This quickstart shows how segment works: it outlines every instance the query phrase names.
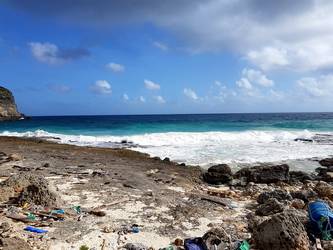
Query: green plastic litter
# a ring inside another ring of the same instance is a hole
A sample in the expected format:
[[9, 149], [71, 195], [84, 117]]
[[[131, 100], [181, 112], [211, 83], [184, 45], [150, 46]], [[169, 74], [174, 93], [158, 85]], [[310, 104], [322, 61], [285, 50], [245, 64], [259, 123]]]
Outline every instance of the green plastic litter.
[[34, 214], [30, 213], [27, 214], [27, 219], [31, 220], [35, 220], [36, 218]]
[[245, 239], [241, 244], [238, 249], [241, 250], [249, 250], [250, 249], [250, 245], [249, 244]]
[[73, 206], [73, 208], [76, 212], [78, 214], [82, 213], [81, 212], [81, 206]]

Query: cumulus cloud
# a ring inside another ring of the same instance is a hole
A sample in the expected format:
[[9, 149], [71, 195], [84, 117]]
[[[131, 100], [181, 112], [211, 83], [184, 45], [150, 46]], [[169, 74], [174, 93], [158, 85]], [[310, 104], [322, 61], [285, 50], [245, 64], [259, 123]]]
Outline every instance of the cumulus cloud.
[[160, 89], [160, 85], [150, 80], [145, 79], [144, 82], [146, 89], [153, 90], [158, 90]]
[[184, 88], [183, 92], [184, 94], [184, 95], [193, 100], [197, 100], [198, 98], [197, 94], [196, 93], [196, 92], [189, 88]]
[[155, 47], [163, 51], [167, 51], [169, 49], [167, 45], [161, 42], [155, 41], [154, 40], [153, 44]]
[[140, 102], [145, 103], [146, 101], [146, 99], [142, 96], [140, 96], [139, 99]]
[[31, 51], [31, 52], [34, 57], [34, 58], [43, 63], [52, 64], [60, 64], [85, 57], [90, 55], [89, 51], [83, 48], [59, 48], [57, 45], [50, 43], [31, 42], [29, 44]]
[[274, 81], [269, 79], [268, 78], [268, 77], [258, 70], [244, 68], [242, 72], [243, 77], [246, 77], [249, 81], [257, 84], [264, 87], [270, 87], [274, 85]]
[[101, 94], [110, 94], [112, 93], [112, 89], [110, 83], [109, 83], [105, 80], [100, 80], [96, 81], [91, 87], [91, 89], [94, 93]]
[[130, 22], [143, 23], [149, 23], [172, 32], [178, 36], [190, 50], [199, 52], [206, 51], [219, 51], [230, 50], [243, 55], [253, 64], [265, 70], [270, 69], [287, 68], [293, 70], [311, 70], [326, 69], [333, 66], [333, 35], [331, 31], [333, 26], [333, 2], [329, 0], [302, 0], [298, 1], [282, 0], [276, 1], [258, 0], [236, 1], [224, 0], [194, 0], [162, 1], [147, 0], [137, 1], [130, 0], [114, 1], [105, 0], [95, 1], [68, 1], [64, 0], [52, 1], [34, 0], [28, 1], [12, 0], [5, 3], [16, 8], [41, 16], [52, 17], [82, 24], [97, 25], [108, 29], [113, 25]]
[[154, 96], [155, 101], [160, 104], [162, 104], [166, 103], [165, 99], [161, 96], [159, 94], [158, 96]]
[[315, 97], [332, 97], [333, 95], [333, 75], [329, 74], [330, 75], [323, 75], [317, 78], [310, 77], [306, 77], [299, 80], [297, 82], [298, 87], [310, 96]]
[[120, 73], [125, 71], [125, 67], [123, 65], [112, 62], [107, 64], [106, 63], [106, 68], [114, 72], [115, 73]]
[[125, 102], [129, 101], [129, 97], [125, 92], [123, 95], [123, 99]]
[[67, 86], [69, 85], [59, 84], [52, 84], [48, 86], [49, 89], [54, 92], [61, 93], [67, 93], [71, 91], [71, 87]]
[[236, 85], [241, 88], [243, 89], [250, 90], [253, 88], [252, 84], [250, 82], [247, 78], [241, 78], [240, 80], [236, 81]]

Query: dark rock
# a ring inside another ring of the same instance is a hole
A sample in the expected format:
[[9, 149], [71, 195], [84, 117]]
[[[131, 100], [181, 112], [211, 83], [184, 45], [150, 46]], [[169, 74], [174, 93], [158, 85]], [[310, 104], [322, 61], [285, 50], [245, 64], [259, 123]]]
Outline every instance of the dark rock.
[[308, 180], [315, 180], [315, 176], [312, 174], [301, 171], [290, 171], [289, 174], [290, 178], [290, 182], [295, 182], [299, 181], [300, 182], [304, 182]]
[[279, 201], [281, 202], [288, 201], [292, 200], [292, 196], [287, 192], [282, 190], [275, 190], [271, 192], [264, 192], [259, 195], [257, 199], [257, 201], [259, 204], [263, 204], [267, 202], [269, 199], [274, 198]]
[[170, 158], [166, 157], [163, 159], [163, 162], [168, 162], [169, 163], [170, 162]]
[[18, 112], [14, 97], [11, 92], [7, 89], [3, 87], [0, 86], [0, 121], [7, 120], [17, 120], [23, 117], [23, 115]]
[[251, 167], [244, 168], [238, 171], [234, 176], [234, 178], [240, 179], [245, 177], [247, 181], [247, 182], [262, 183], [275, 183], [280, 181], [283, 182], [288, 182], [289, 180], [289, 166], [285, 164], [281, 164], [283, 165], [276, 165], [272, 166], [266, 165]]
[[254, 231], [254, 237], [256, 244], [257, 248], [261, 250], [268, 250], [266, 249], [275, 250], [306, 250], [310, 249], [309, 239], [308, 238], [307, 233], [302, 223], [299, 219], [294, 213], [289, 211], [285, 211], [285, 212], [273, 215], [270, 219], [266, 220], [257, 226]]
[[210, 184], [215, 184], [215, 185], [228, 183], [229, 182], [232, 180], [232, 173], [231, 169], [228, 165], [224, 164], [221, 164], [210, 167], [208, 170], [203, 176], [205, 181]]
[[147, 250], [148, 248], [148, 247], [140, 243], [134, 243], [136, 244], [131, 243], [127, 243], [124, 247], [124, 249], [129, 250]]
[[328, 166], [330, 167], [320, 167], [315, 169], [317, 170], [315, 170], [318, 174], [318, 179], [324, 181], [329, 182], [333, 182], [333, 166]]
[[333, 166], [333, 158], [325, 158], [327, 159], [320, 160], [319, 163], [322, 167], [323, 166], [328, 167]]
[[291, 192], [290, 195], [291, 195], [293, 199], [298, 199], [302, 200], [306, 203], [309, 202], [310, 199], [315, 199], [319, 196], [318, 195], [315, 191], [311, 190], [303, 190], [301, 191]]
[[258, 207], [255, 213], [260, 216], [266, 216], [278, 213], [283, 211], [284, 209], [284, 205], [274, 198], [270, 198], [263, 204]]
[[45, 163], [41, 166], [44, 168], [49, 168], [50, 166], [50, 164], [49, 163]]

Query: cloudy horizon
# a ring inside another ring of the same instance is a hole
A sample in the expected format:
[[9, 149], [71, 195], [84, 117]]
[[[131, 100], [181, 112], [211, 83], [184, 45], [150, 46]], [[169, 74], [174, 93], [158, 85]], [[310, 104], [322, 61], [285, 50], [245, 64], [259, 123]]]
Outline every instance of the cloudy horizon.
[[129, 0], [115, 1], [99, 0], [51, 1], [33, 0], [24, 2], [17, 0], [7, 0], [0, 3], [0, 84], [12, 90], [22, 112], [29, 115], [114, 114], [187, 113], [296, 112], [332, 111], [333, 103], [333, 18], [330, 14], [333, 10], [333, 2], [326, 0], [276, 1], [254, 0], [245, 1], [237, 0], [183, 0], [177, 1]]

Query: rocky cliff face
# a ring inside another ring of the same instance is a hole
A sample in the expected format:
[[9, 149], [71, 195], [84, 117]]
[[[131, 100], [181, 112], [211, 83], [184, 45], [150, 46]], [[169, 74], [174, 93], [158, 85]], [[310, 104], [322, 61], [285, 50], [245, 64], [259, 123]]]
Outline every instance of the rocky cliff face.
[[21, 118], [23, 116], [17, 110], [17, 106], [16, 106], [14, 97], [11, 92], [7, 89], [3, 87], [0, 86], [0, 121], [5, 120], [16, 120]]

